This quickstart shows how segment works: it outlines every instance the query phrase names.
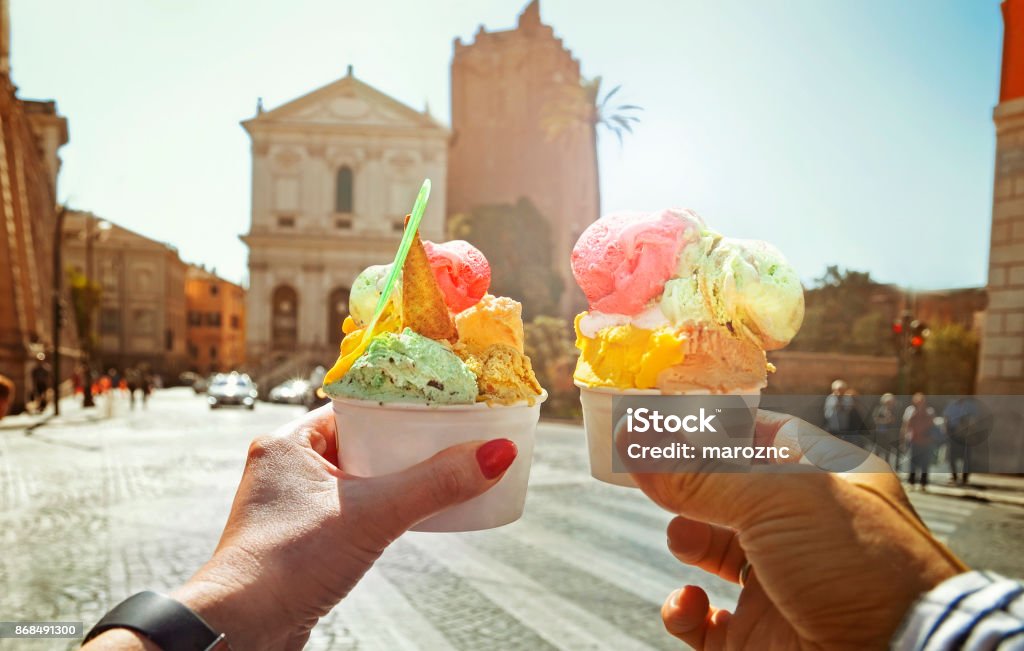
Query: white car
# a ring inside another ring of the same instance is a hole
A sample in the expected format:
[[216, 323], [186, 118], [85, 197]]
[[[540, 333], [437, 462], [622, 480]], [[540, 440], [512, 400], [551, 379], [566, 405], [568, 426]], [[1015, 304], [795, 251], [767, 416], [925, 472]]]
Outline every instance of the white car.
[[296, 378], [287, 380], [269, 391], [269, 398], [270, 402], [292, 404], [305, 404], [310, 387], [310, 383], [303, 379]]
[[250, 410], [254, 409], [258, 393], [256, 385], [248, 375], [235, 372], [228, 374], [219, 374], [213, 377], [207, 389], [207, 400], [212, 410], [227, 405], [243, 406]]

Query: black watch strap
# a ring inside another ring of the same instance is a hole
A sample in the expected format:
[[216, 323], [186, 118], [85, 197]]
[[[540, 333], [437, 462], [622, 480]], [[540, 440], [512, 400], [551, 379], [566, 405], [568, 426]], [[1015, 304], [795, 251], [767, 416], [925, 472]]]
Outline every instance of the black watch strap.
[[150, 591], [144, 591], [131, 596], [108, 612], [92, 629], [85, 638], [85, 643], [105, 631], [115, 628], [126, 628], [137, 632], [151, 640], [165, 651], [209, 651], [229, 648], [223, 635], [216, 632], [197, 614], [181, 603], [167, 596]]

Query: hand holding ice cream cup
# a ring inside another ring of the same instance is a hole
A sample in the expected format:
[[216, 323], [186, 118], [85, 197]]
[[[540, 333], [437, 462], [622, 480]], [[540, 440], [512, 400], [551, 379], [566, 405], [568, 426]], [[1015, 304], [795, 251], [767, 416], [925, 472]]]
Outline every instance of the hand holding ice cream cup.
[[325, 377], [323, 389], [332, 399], [338, 434], [339, 461], [343, 470], [358, 477], [384, 475], [410, 467], [455, 444], [501, 438], [512, 440], [519, 452], [497, 485], [486, 493], [418, 524], [414, 531], [465, 531], [491, 528], [514, 522], [523, 512], [540, 406], [546, 397], [525, 354], [521, 305], [513, 299], [489, 295], [490, 267], [482, 253], [464, 240], [437, 244], [420, 240], [417, 230], [423, 207], [418, 199], [394, 263], [370, 266], [353, 283], [339, 360]]
[[[575, 318], [576, 344], [581, 352], [573, 378], [580, 390], [592, 475], [599, 480], [623, 486], [636, 486], [614, 446], [613, 431], [629, 416], [649, 417], [656, 404], [679, 418], [675, 440], [699, 448], [713, 445], [734, 448], [752, 444], [754, 416], [771, 367], [764, 352], [785, 346], [798, 331], [804, 312], [803, 292], [798, 276], [779, 251], [765, 242], [728, 239], [709, 229], [696, 213], [686, 210], [665, 210], [653, 213], [612, 213], [593, 223], [582, 234], [572, 252], [572, 271], [591, 308]], [[712, 416], [727, 425], [715, 427]], [[652, 462], [648, 467], [653, 473], [660, 464]], [[642, 428], [644, 420], [630, 419]]]

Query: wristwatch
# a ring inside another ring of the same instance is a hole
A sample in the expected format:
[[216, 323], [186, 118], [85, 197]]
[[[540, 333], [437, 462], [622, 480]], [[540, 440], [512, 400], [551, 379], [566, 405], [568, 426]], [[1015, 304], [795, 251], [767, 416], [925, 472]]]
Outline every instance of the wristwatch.
[[221, 651], [230, 650], [225, 634], [216, 632], [198, 614], [179, 602], [165, 595], [150, 591], [144, 591], [131, 596], [108, 612], [91, 630], [85, 638], [83, 644], [107, 630], [115, 628], [125, 628], [135, 631], [152, 641], [166, 651]]

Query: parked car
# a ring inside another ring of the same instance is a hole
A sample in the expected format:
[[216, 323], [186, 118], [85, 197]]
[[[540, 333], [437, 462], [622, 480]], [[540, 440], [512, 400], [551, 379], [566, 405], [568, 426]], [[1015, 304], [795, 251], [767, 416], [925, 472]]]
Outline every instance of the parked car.
[[229, 374], [218, 374], [212, 378], [207, 389], [207, 399], [211, 409], [216, 409], [222, 406], [232, 405], [237, 406], [243, 406], [251, 410], [254, 409], [256, 400], [258, 394], [256, 385], [248, 375], [233, 372]]
[[178, 379], [182, 386], [188, 386], [192, 388], [195, 394], [200, 394], [205, 392], [207, 387], [208, 379], [197, 373], [189, 371], [181, 374]]
[[286, 381], [271, 389], [268, 396], [270, 402], [292, 404], [304, 404], [307, 399], [307, 394], [310, 389], [310, 385], [309, 381], [299, 378], [293, 378]]

